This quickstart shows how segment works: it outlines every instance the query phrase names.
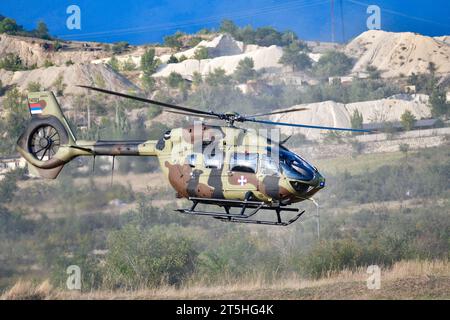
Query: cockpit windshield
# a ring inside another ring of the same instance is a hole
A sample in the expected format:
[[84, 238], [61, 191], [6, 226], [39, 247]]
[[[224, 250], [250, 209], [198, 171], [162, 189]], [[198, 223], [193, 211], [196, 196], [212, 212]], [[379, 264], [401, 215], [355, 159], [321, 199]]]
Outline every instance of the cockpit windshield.
[[315, 168], [311, 165], [305, 160], [299, 156], [285, 148], [280, 148], [279, 151], [280, 166], [287, 177], [292, 179], [299, 180], [308, 181], [313, 179], [314, 177]]

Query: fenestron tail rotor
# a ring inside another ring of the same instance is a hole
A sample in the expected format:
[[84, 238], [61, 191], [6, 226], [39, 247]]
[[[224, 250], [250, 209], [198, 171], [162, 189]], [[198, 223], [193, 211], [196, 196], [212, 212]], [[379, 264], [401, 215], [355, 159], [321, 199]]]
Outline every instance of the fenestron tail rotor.
[[52, 159], [57, 152], [60, 146], [60, 137], [58, 132], [53, 126], [49, 125], [43, 125], [35, 129], [35, 130], [31, 135], [29, 145], [29, 150], [33, 157], [40, 161], [44, 161]]
[[332, 130], [356, 132], [371, 132], [371, 130], [332, 127], [311, 125], [297, 124], [254, 119], [257, 117], [301, 111], [307, 110], [307, 108], [299, 108], [275, 111], [266, 113], [261, 113], [247, 116], [239, 114], [235, 112], [219, 113], [211, 111], [206, 111], [158, 101], [154, 100], [131, 95], [108, 90], [89, 86], [79, 85], [80, 87], [104, 93], [135, 100], [160, 106], [169, 109], [164, 111], [185, 115], [224, 120], [231, 126], [236, 122], [251, 122], [272, 125], [297, 127], [313, 129]]

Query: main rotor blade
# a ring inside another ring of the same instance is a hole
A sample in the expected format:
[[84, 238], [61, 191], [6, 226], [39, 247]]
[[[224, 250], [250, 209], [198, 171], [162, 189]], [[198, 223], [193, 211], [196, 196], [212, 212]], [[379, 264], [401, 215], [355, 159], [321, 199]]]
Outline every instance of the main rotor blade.
[[168, 108], [189, 112], [197, 114], [208, 115], [218, 117], [215, 113], [206, 111], [199, 110], [172, 104], [158, 101], [144, 98], [130, 95], [113, 91], [108, 90], [89, 86], [81, 85], [77, 86], [80, 87], [108, 94], [114, 95], [130, 99], [153, 104]]
[[373, 132], [370, 130], [361, 129], [345, 128], [334, 127], [318, 126], [312, 125], [296, 124], [280, 122], [267, 121], [263, 120], [250, 119], [246, 119], [243, 121], [251, 121], [251, 122], [267, 124], [272, 125], [278, 125], [283, 126], [298, 127], [314, 129], [333, 130], [341, 131], [362, 132]]
[[217, 116], [207, 115], [201, 115], [189, 112], [180, 111], [168, 110], [162, 110], [165, 112], [176, 114], [184, 115], [188, 116], [192, 116], [206, 118], [215, 119], [219, 118]]
[[291, 112], [301, 111], [310, 110], [307, 108], [297, 108], [295, 109], [283, 110], [271, 112], [266, 113], [262, 113], [251, 115], [245, 116], [245, 118], [251, 118], [263, 116], [278, 114], [290, 113]]

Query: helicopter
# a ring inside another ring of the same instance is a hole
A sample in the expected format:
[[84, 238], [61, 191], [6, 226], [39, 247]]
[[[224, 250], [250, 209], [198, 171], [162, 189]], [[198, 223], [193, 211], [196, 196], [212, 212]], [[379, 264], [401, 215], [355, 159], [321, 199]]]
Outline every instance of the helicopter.
[[[156, 157], [165, 177], [176, 192], [176, 198], [186, 198], [193, 204], [188, 208], [174, 210], [188, 215], [207, 216], [226, 222], [287, 226], [298, 220], [305, 211], [289, 205], [309, 199], [325, 186], [325, 179], [316, 167], [284, 146], [287, 139], [280, 142], [278, 138], [274, 139], [253, 129], [236, 127], [236, 123], [246, 122], [269, 125], [358, 132], [371, 132], [363, 129], [341, 128], [279, 122], [259, 119], [262, 117], [282, 113], [307, 110], [300, 108], [248, 115], [241, 115], [236, 112], [220, 113], [196, 109], [90, 86], [80, 85], [80, 87], [102, 93], [160, 106], [165, 111], [177, 114], [224, 121], [226, 125], [207, 124], [202, 121], [166, 131], [159, 140], [133, 140], [115, 141], [103, 140], [91, 141], [77, 140], [53, 93], [49, 91], [41, 92], [29, 92], [28, 97], [28, 105], [31, 116], [29, 122], [17, 142], [17, 150], [28, 163], [30, 172], [42, 178], [55, 179], [66, 163], [80, 156], [103, 156], [112, 156], [114, 170], [114, 157], [119, 156], [139, 156]], [[257, 213], [262, 211], [275, 213], [275, 220], [255, 219]], [[198, 210], [198, 204], [220, 208], [222, 210]], [[288, 220], [283, 217], [286, 212], [293, 212], [294, 216]]]

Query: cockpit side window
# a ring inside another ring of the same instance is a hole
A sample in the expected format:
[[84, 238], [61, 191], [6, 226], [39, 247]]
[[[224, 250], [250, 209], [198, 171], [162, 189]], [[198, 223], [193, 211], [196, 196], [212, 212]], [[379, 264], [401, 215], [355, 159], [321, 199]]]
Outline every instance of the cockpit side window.
[[194, 168], [196, 166], [197, 156], [196, 154], [191, 154], [186, 157], [186, 162], [190, 167]]
[[221, 169], [223, 164], [223, 152], [219, 152], [217, 153], [207, 154], [206, 152], [204, 155], [204, 164], [206, 168], [219, 169]]
[[260, 169], [260, 173], [267, 175], [278, 175], [279, 173], [279, 167], [275, 160], [269, 156], [265, 154], [261, 154]]
[[256, 173], [258, 165], [258, 154], [256, 153], [234, 153], [231, 155], [230, 162], [230, 171], [241, 172]]

